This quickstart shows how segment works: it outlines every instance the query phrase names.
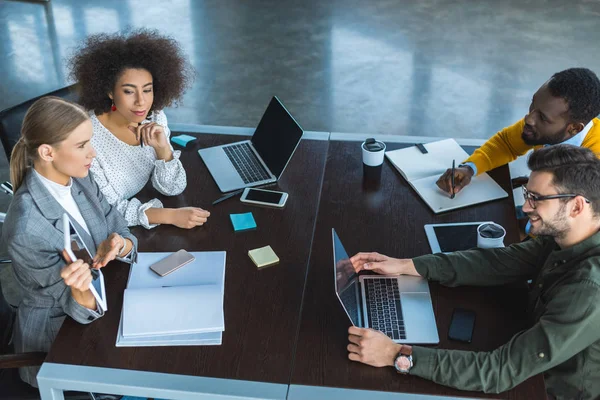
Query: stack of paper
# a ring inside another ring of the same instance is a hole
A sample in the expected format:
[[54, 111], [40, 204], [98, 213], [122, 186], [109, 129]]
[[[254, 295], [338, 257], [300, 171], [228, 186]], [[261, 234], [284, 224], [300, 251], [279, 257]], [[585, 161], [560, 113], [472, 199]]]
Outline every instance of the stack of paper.
[[452, 166], [453, 160], [457, 166], [468, 158], [467, 154], [453, 138], [429, 143], [424, 145], [428, 152], [424, 154], [415, 146], [397, 150], [386, 152], [386, 156], [432, 210], [435, 214], [509, 196], [488, 174], [484, 173], [472, 178], [471, 182], [451, 199], [449, 195], [438, 188], [436, 182], [443, 173]]
[[131, 266], [127, 287], [124, 293], [123, 309], [116, 342], [116, 347], [167, 346], [198, 345], [220, 345], [224, 328], [223, 302], [226, 252], [191, 252], [195, 257], [194, 261], [168, 275], [161, 277], [149, 269], [150, 265], [166, 257], [172, 253], [139, 253], [137, 263]]

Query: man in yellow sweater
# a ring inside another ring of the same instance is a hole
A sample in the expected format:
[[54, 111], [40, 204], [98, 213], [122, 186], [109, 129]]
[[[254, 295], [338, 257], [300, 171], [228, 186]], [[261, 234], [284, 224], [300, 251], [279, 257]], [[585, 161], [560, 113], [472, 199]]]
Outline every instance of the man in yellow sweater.
[[[547, 82], [542, 85], [534, 95], [528, 112], [523, 119], [497, 133], [479, 148], [455, 170], [455, 194], [470, 183], [472, 176], [483, 173], [512, 161], [525, 154], [530, 150], [559, 143], [585, 147], [589, 148], [600, 157], [600, 121], [597, 117], [600, 113], [600, 81], [594, 72], [585, 68], [572, 68], [554, 74]], [[448, 169], [437, 181], [437, 185], [443, 190], [450, 194], [452, 190], [452, 170]]]

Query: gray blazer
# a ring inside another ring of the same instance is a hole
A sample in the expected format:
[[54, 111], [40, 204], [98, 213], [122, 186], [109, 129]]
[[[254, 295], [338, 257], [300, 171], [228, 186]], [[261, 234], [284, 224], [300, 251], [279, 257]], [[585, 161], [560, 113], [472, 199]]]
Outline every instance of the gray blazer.
[[[25, 180], [15, 195], [9, 208], [3, 228], [3, 237], [7, 243], [16, 279], [24, 289], [24, 298], [18, 308], [14, 334], [14, 343], [16, 352], [48, 351], [64, 320], [67, 315], [82, 324], [87, 324], [102, 316], [104, 311], [90, 310], [77, 303], [60, 275], [60, 271], [66, 265], [61, 255], [64, 246], [62, 222], [62, 216], [65, 212], [61, 205], [55, 200], [32, 170], [28, 170]], [[90, 236], [78, 226], [78, 231], [84, 233], [82, 238], [90, 251], [94, 253], [101, 242], [114, 232], [133, 241], [134, 247], [131, 260], [135, 260], [137, 245], [137, 239], [130, 233], [125, 220], [116, 208], [108, 204], [96, 183], [89, 177], [81, 179], [73, 178], [72, 195], [90, 231]], [[37, 386], [36, 377], [39, 367], [20, 368], [21, 379], [33, 386]]]

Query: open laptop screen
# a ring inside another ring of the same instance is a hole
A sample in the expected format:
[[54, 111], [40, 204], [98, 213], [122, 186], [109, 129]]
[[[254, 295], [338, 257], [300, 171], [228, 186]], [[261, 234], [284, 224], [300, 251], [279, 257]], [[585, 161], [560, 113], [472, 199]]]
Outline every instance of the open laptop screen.
[[360, 298], [359, 298], [358, 275], [356, 274], [347, 254], [335, 230], [332, 230], [334, 255], [335, 287], [336, 293], [341, 302], [353, 325], [358, 327], [362, 327], [362, 317], [359, 304]]
[[273, 97], [268, 106], [256, 129], [251, 141], [254, 147], [273, 175], [279, 178], [286, 166], [299, 142], [303, 133], [302, 129], [277, 98]]

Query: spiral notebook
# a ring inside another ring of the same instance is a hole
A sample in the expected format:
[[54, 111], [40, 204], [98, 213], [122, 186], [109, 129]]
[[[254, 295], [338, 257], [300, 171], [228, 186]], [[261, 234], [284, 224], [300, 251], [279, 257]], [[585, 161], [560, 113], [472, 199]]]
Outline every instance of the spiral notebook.
[[387, 158], [420, 196], [434, 213], [440, 213], [477, 204], [507, 197], [507, 193], [486, 173], [473, 177], [470, 184], [457, 193], [454, 199], [437, 187], [436, 182], [445, 171], [452, 166], [454, 159], [457, 165], [466, 160], [469, 156], [453, 138], [424, 144], [428, 153], [423, 153], [415, 146], [386, 152]]

